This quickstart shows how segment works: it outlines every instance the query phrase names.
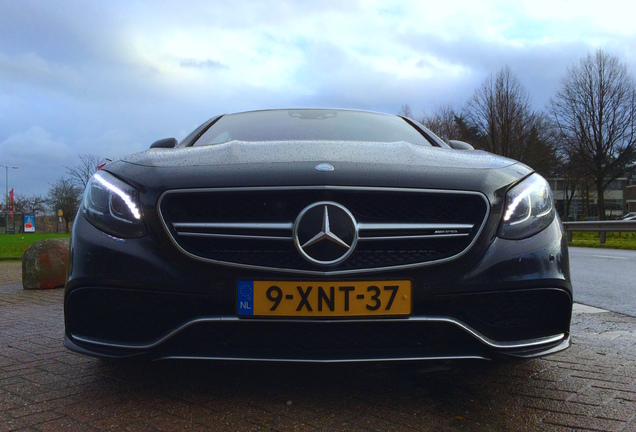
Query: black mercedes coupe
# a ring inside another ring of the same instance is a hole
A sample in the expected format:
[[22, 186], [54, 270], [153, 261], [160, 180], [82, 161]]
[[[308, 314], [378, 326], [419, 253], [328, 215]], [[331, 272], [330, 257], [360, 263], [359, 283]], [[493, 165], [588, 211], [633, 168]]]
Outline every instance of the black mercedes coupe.
[[109, 164], [90, 178], [73, 229], [65, 297], [65, 345], [75, 352], [105, 358], [204, 359], [321, 362], [527, 358], [550, 354], [569, 347], [572, 294], [566, 241], [547, 181], [523, 163], [481, 151], [459, 141], [444, 142], [413, 119], [379, 113], [333, 109], [291, 109], [257, 111], [214, 116], [180, 142], [173, 138], [156, 141], [150, 149]]

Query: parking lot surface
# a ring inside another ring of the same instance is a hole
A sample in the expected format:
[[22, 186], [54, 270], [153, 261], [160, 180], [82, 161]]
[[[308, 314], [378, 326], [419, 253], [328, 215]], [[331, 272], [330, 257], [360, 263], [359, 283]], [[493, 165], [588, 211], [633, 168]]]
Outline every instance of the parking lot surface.
[[469, 362], [450, 364], [405, 363], [372, 363], [336, 365], [306, 364], [203, 362], [111, 363], [77, 355], [63, 348], [63, 290], [26, 291], [22, 289], [20, 262], [0, 262], [0, 431], [103, 431], [118, 430], [141, 431], [269, 431], [273, 430], [346, 431], [458, 430], [462, 431], [521, 430], [569, 431], [573, 430], [636, 431], [636, 318], [577, 305], [572, 324], [573, 346], [564, 352], [541, 359], [516, 362]]

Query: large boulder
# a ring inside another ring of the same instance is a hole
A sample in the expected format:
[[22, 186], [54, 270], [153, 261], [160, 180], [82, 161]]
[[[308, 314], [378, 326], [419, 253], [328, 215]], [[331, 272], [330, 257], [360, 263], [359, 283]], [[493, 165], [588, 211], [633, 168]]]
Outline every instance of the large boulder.
[[66, 275], [69, 259], [69, 239], [44, 239], [34, 243], [25, 251], [22, 261], [22, 279], [24, 289], [46, 289], [63, 287], [65, 283]]

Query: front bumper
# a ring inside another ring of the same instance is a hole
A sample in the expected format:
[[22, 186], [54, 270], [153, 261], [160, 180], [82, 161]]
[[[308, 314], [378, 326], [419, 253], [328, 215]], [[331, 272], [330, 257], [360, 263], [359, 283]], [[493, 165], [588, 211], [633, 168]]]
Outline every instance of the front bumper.
[[569, 347], [572, 290], [569, 278], [567, 249], [558, 220], [534, 237], [516, 242], [495, 238], [487, 247], [447, 264], [406, 271], [356, 275], [355, 280], [408, 279], [413, 280], [413, 312], [408, 318], [341, 319], [270, 319], [237, 317], [237, 280], [242, 279], [294, 279], [293, 275], [282, 275], [269, 272], [253, 272], [194, 261], [177, 252], [171, 243], [153, 240], [152, 228], [146, 238], [122, 241], [103, 234], [79, 216], [73, 234], [69, 275], [65, 295], [66, 347], [83, 354], [115, 358], [144, 357], [152, 359], [187, 358], [328, 362], [333, 361], [449, 359], [470, 358], [491, 359], [500, 356], [531, 357], [546, 355]]

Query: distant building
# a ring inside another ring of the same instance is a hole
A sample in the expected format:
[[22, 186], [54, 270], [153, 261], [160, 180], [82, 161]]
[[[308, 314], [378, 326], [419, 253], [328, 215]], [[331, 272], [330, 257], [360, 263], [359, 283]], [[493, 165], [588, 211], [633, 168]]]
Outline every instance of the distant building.
[[636, 212], [636, 184], [632, 184], [625, 187], [624, 199], [626, 204], [626, 213], [632, 212]]
[[[566, 201], [567, 195], [565, 189], [567, 185], [563, 178], [548, 179], [552, 189], [555, 202], [555, 206], [562, 220], [582, 220], [586, 218], [599, 218], [598, 202], [595, 188], [591, 183], [587, 189], [581, 186], [577, 187], [576, 191], [569, 208], [569, 214], [565, 214], [567, 206]], [[621, 216], [631, 211], [636, 211], [636, 179], [629, 179], [624, 177], [613, 180], [605, 190], [605, 211], [607, 219], [620, 219]]]

